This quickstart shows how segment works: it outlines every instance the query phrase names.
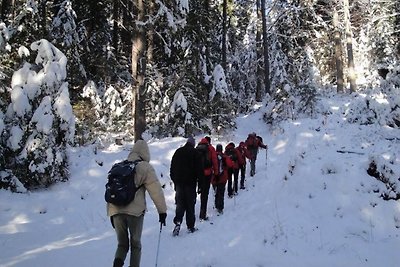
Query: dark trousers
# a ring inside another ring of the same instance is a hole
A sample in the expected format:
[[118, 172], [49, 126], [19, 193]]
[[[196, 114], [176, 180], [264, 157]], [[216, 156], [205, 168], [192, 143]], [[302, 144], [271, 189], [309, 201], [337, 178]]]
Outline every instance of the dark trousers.
[[226, 183], [221, 183], [223, 184], [218, 184], [214, 186], [215, 194], [215, 207], [218, 211], [222, 211], [224, 208], [224, 201], [225, 187]]
[[206, 218], [207, 214], [207, 206], [209, 193], [211, 180], [211, 175], [207, 176], [204, 176], [203, 180], [201, 183], [201, 191], [200, 198], [201, 202], [200, 209], [200, 216], [199, 214], [200, 219], [202, 219]]
[[175, 195], [176, 209], [175, 216], [173, 222], [176, 224], [181, 224], [184, 216], [186, 212], [186, 224], [188, 228], [193, 228], [195, 224], [195, 214], [196, 192], [196, 185], [175, 185], [175, 191], [176, 191]]
[[243, 188], [244, 186], [245, 177], [246, 169], [246, 164], [243, 164], [240, 168], [240, 177], [241, 175], [240, 182], [240, 187]]
[[233, 168], [228, 170], [228, 196], [232, 196], [234, 192], [237, 193], [238, 189], [238, 183], [239, 169], [235, 169]]
[[252, 156], [252, 159], [250, 161], [250, 175], [253, 176], [255, 175], [256, 167], [256, 161], [258, 152], [258, 148], [251, 148], [253, 149], [249, 149]]

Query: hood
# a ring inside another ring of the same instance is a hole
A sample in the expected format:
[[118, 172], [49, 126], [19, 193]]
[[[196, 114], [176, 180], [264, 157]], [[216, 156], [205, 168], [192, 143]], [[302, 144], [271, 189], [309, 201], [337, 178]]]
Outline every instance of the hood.
[[232, 142], [231, 142], [227, 145], [226, 145], [225, 149], [227, 150], [228, 149], [234, 149], [235, 148], [235, 144]]
[[202, 138], [200, 142], [198, 143], [201, 144], [209, 144], [208, 140], [206, 138]]
[[135, 161], [133, 160], [141, 159], [147, 162], [150, 162], [150, 153], [149, 148], [147, 144], [144, 140], [138, 140], [134, 145], [128, 157], [129, 159]]

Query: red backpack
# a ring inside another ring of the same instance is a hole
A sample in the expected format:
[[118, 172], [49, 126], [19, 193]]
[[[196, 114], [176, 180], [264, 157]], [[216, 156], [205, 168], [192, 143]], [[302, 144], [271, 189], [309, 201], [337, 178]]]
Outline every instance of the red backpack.
[[247, 148], [252, 149], [252, 148], [256, 148], [257, 146], [257, 141], [256, 136], [250, 135], [249, 135], [246, 141]]

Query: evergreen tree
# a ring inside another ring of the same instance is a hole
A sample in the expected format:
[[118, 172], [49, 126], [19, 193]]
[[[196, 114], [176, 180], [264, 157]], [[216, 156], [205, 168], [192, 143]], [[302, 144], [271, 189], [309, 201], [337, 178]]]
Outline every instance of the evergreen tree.
[[31, 49], [37, 53], [35, 64], [25, 62], [22, 67], [13, 74], [10, 96], [11, 101], [3, 120], [5, 130], [1, 139], [1, 146], [3, 150], [5, 172], [1, 176], [1, 188], [10, 188], [15, 191], [19, 190], [17, 185], [21, 184], [28, 189], [40, 187], [46, 187], [57, 181], [63, 181], [68, 179], [68, 160], [66, 151], [67, 145], [73, 142], [75, 127], [75, 123], [69, 99], [68, 85], [65, 81], [66, 77], [66, 57], [56, 48], [44, 39], [31, 44]]

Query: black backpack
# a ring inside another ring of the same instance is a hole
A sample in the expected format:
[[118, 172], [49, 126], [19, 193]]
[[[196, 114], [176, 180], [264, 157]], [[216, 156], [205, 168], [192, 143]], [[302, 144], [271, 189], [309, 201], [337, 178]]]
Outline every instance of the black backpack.
[[209, 168], [212, 166], [212, 162], [210, 158], [210, 156], [208, 144], [204, 144], [200, 143], [202, 144], [198, 144], [196, 148], [200, 155], [203, 165], [204, 168]]
[[229, 156], [232, 161], [237, 162], [238, 158], [236, 152], [234, 148], [230, 148], [226, 150], [226, 154]]
[[138, 162], [142, 160], [131, 161], [125, 160], [114, 164], [108, 173], [108, 181], [105, 186], [106, 187], [105, 194], [105, 201], [112, 204], [119, 206], [125, 206], [134, 200], [136, 192], [142, 185], [136, 187], [134, 179], [135, 173], [135, 168]]

